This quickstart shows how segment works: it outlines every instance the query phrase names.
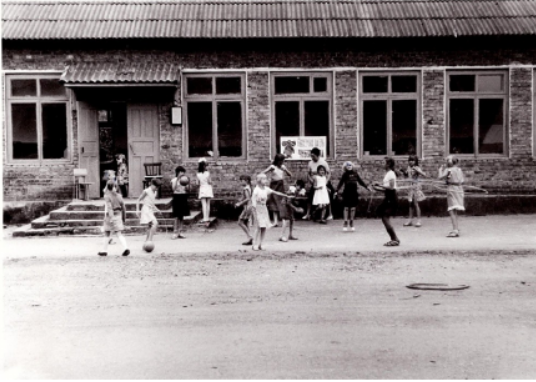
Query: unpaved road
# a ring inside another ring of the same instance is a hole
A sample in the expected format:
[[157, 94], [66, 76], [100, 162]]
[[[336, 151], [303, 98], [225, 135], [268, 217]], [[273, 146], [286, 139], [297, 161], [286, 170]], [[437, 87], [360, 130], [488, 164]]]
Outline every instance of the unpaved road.
[[[148, 255], [127, 257], [69, 256], [9, 258], [4, 260], [5, 355], [4, 378], [107, 379], [125, 378], [226, 379], [293, 378], [412, 379], [536, 379], [536, 255], [528, 252], [508, 253], [362, 254], [248, 253], [234, 252], [214, 254]], [[408, 290], [405, 285], [419, 282], [470, 284], [470, 289], [454, 292]]]

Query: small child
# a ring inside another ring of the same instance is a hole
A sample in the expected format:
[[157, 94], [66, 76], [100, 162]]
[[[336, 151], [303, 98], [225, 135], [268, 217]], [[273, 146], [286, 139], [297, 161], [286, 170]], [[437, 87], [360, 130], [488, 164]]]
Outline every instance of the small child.
[[453, 155], [450, 155], [446, 158], [447, 168], [443, 165], [439, 168], [438, 175], [438, 180], [445, 180], [447, 185], [447, 193], [448, 211], [451, 219], [453, 230], [446, 237], [459, 237], [459, 231], [457, 211], [465, 211], [464, 202], [464, 192], [463, 188], [464, 178], [462, 170], [458, 166], [458, 158]]
[[313, 175], [315, 193], [313, 199], [313, 206], [314, 206], [321, 211], [320, 220], [319, 222], [322, 224], [327, 224], [325, 213], [326, 213], [326, 208], [330, 203], [329, 192], [328, 194], [327, 185], [326, 170], [324, 166], [320, 165], [317, 169], [317, 175]]
[[100, 256], [107, 256], [107, 249], [110, 242], [110, 237], [112, 232], [115, 232], [124, 249], [122, 255], [127, 257], [130, 253], [125, 237], [120, 232], [124, 230], [124, 226], [126, 215], [126, 210], [122, 195], [116, 192], [114, 180], [107, 180], [104, 196], [105, 206], [104, 229], [105, 235], [104, 239], [103, 250], [97, 254]]
[[[289, 240], [298, 240], [293, 234], [294, 212], [299, 212], [303, 213], [303, 208], [297, 207], [294, 205], [293, 200], [286, 198], [282, 198], [282, 208], [281, 212], [282, 226], [282, 235], [279, 240], [283, 242], [287, 242]], [[298, 194], [300, 190], [299, 186], [291, 186], [287, 192], [287, 195], [294, 197]], [[287, 237], [286, 233], [287, 228], [289, 232]]]
[[[152, 241], [155, 232], [156, 232], [158, 224], [157, 220], [154, 214], [155, 211], [160, 212], [155, 206], [156, 196], [157, 191], [161, 185], [161, 180], [153, 178], [149, 187], [142, 191], [136, 203], [136, 214], [140, 219], [140, 225], [147, 225], [147, 230], [146, 241]], [[141, 201], [143, 204], [140, 215], [139, 205]]]
[[243, 210], [240, 215], [238, 220], [238, 224], [243, 230], [246, 234], [249, 239], [245, 242], [241, 244], [245, 245], [253, 245], [253, 238], [250, 232], [249, 225], [250, 220], [252, 216], [252, 206], [251, 199], [252, 193], [251, 184], [251, 180], [250, 176], [246, 175], [242, 175], [239, 177], [242, 187], [242, 199], [234, 205], [236, 208], [244, 206]]
[[386, 173], [384, 177], [382, 186], [376, 182], [373, 184], [375, 189], [385, 193], [384, 198], [377, 210], [377, 212], [381, 217], [384, 225], [389, 235], [391, 240], [383, 245], [386, 246], [398, 246], [400, 242], [392, 225], [390, 218], [395, 215], [398, 203], [396, 188], [396, 175], [394, 170], [395, 162], [392, 158], [386, 157], [385, 160], [385, 167]]
[[172, 203], [172, 212], [174, 219], [174, 233], [171, 239], [182, 239], [186, 237], [182, 235], [182, 226], [184, 217], [190, 215], [190, 211], [188, 203], [188, 196], [187, 192], [189, 188], [189, 185], [181, 185], [180, 178], [185, 175], [186, 171], [183, 166], [178, 166], [175, 170], [175, 178], [171, 179], [171, 184], [173, 192]]
[[289, 196], [279, 192], [271, 190], [267, 185], [267, 179], [266, 174], [262, 173], [257, 175], [257, 184], [253, 192], [251, 200], [252, 202], [252, 210], [256, 227], [255, 237], [253, 243], [253, 250], [263, 250], [262, 244], [264, 239], [267, 228], [271, 226], [268, 211], [266, 206], [269, 195], [274, 194], [289, 198]]
[[128, 186], [129, 182], [128, 177], [128, 171], [126, 161], [126, 156], [123, 154], [116, 154], [116, 161], [117, 167], [116, 180], [122, 195], [124, 198], [128, 197]]
[[203, 220], [208, 228], [210, 222], [210, 201], [213, 197], [212, 181], [211, 180], [209, 171], [207, 170], [208, 164], [205, 158], [200, 158], [198, 162], [198, 171], [197, 176], [199, 183], [199, 199], [201, 200], [202, 206]]
[[421, 227], [421, 211], [418, 203], [426, 199], [419, 181], [420, 176], [425, 177], [427, 176], [419, 166], [419, 158], [415, 155], [410, 155], [408, 159], [408, 165], [407, 169], [402, 171], [405, 176], [411, 180], [411, 185], [408, 192], [409, 210], [409, 219], [403, 226], [413, 226], [413, 213], [414, 209], [417, 220], [415, 227]]
[[353, 224], [353, 222], [359, 198], [358, 188], [358, 184], [370, 191], [371, 190], [370, 186], [366, 185], [354, 167], [353, 163], [349, 161], [346, 161], [343, 166], [344, 173], [340, 180], [335, 193], [336, 196], [344, 184], [344, 190], [342, 195], [342, 199], [344, 208], [343, 212], [344, 218], [343, 231], [347, 231], [348, 227], [351, 231], [355, 231]]
[[[276, 154], [272, 163], [263, 173], [266, 174], [271, 173], [271, 178], [269, 188], [282, 193], [285, 191], [285, 185], [284, 178], [285, 174], [291, 177], [292, 173], [288, 170], [284, 164], [286, 157], [282, 154]], [[268, 209], [272, 212], [274, 221], [272, 225], [276, 227], [278, 226], [278, 217], [281, 213], [282, 207], [282, 198], [272, 193], [268, 202]]]

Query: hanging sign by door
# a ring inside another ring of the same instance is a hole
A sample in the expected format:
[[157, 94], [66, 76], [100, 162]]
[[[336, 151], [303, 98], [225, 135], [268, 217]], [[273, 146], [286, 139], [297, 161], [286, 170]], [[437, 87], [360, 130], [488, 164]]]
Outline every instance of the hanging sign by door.
[[326, 157], [326, 142], [327, 140], [325, 136], [282, 136], [280, 139], [280, 152], [289, 160], [309, 160], [311, 151], [312, 148], [317, 147], [321, 152], [321, 157]]

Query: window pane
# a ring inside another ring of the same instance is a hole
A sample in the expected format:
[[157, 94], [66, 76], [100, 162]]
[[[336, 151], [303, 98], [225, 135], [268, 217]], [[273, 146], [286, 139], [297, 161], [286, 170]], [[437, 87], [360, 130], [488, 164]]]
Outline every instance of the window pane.
[[36, 118], [36, 104], [11, 104], [12, 122], [13, 159], [38, 159], [37, 131]]
[[241, 104], [238, 102], [222, 102], [217, 104], [217, 114], [218, 148], [220, 156], [239, 157], [242, 155], [242, 121]]
[[326, 92], [327, 90], [327, 78], [318, 78], [318, 77], [313, 79], [313, 84], [314, 92]]
[[450, 91], [465, 92], [469, 91], [471, 92], [475, 91], [475, 75], [450, 75], [450, 88], [449, 86]]
[[388, 92], [388, 76], [363, 76], [363, 93], [384, 93]]
[[504, 127], [503, 104], [503, 99], [479, 99], [479, 153], [489, 153], [502, 154], [504, 145]]
[[386, 155], [387, 141], [387, 101], [364, 101], [363, 104], [363, 150], [365, 155]]
[[54, 159], [67, 158], [67, 131], [66, 108], [66, 104], [43, 104], [42, 109], [43, 157], [45, 159]]
[[392, 76], [391, 79], [392, 92], [401, 93], [413, 93], [417, 91], [417, 76]]
[[11, 80], [11, 90], [12, 96], [36, 96], [37, 94], [36, 83], [36, 79], [30, 79], [26, 80]]
[[503, 87], [503, 75], [479, 75], [478, 82], [478, 90], [481, 92], [502, 92], [504, 88]]
[[280, 152], [280, 141], [282, 136], [300, 136], [300, 126], [299, 105], [299, 101], [290, 101], [288, 102], [276, 102], [275, 107], [276, 145], [278, 153]]
[[40, 81], [41, 93], [42, 96], [66, 96], [66, 94], [65, 87], [56, 79], [41, 79]]
[[310, 90], [309, 85], [309, 77], [275, 77], [275, 94], [284, 94], [305, 93], [309, 93]]
[[416, 138], [417, 130], [417, 100], [392, 100], [392, 147], [393, 155], [416, 155], [417, 140]]
[[474, 153], [474, 104], [472, 99], [451, 99], [450, 102], [450, 152], [455, 154], [458, 153], [469, 154]]
[[326, 143], [327, 155], [329, 155], [329, 146], [330, 148], [329, 137], [330, 126], [329, 119], [329, 101], [305, 101], [304, 104], [304, 136], [326, 136]]
[[212, 132], [212, 102], [201, 102], [197, 103], [188, 101], [187, 106], [189, 154], [190, 157], [199, 157], [206, 156], [208, 151], [213, 151]]
[[222, 77], [220, 78], [216, 78], [216, 94], [241, 94], [241, 77]]
[[200, 77], [198, 78], [187, 78], [187, 94], [212, 94], [212, 78], [208, 77]]

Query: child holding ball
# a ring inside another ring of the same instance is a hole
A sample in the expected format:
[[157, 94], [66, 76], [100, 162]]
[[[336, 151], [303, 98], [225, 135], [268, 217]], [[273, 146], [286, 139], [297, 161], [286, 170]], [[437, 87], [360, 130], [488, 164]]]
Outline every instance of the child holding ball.
[[175, 178], [171, 179], [171, 184], [173, 192], [172, 203], [172, 214], [174, 218], [174, 233], [171, 239], [182, 239], [186, 237], [181, 234], [184, 217], [190, 215], [190, 211], [188, 203], [188, 196], [187, 192], [189, 188], [189, 179], [185, 175], [186, 171], [184, 167], [178, 166], [175, 170]]

